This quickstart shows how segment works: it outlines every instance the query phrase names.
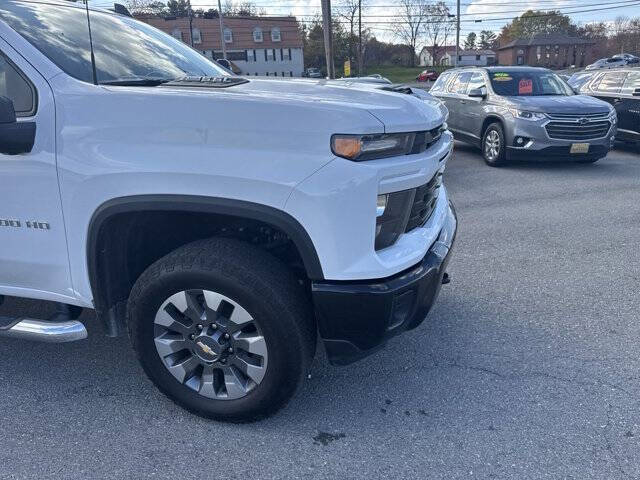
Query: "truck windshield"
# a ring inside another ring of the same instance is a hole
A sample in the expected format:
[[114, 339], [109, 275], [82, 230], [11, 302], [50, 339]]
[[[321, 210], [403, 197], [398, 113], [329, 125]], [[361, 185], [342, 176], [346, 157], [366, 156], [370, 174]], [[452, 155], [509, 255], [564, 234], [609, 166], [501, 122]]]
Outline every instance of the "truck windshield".
[[[91, 10], [90, 14], [97, 78], [98, 83], [127, 85], [155, 85], [185, 76], [208, 76], [212, 77], [229, 76], [229, 73], [180, 41], [150, 26], [131, 18], [106, 12]], [[0, 18], [21, 35], [65, 72], [73, 77], [86, 82], [93, 82], [93, 76], [86, 11], [75, 5], [33, 3], [19, 0], [0, 2]]]
[[562, 79], [552, 72], [544, 71], [508, 71], [504, 72], [492, 71], [489, 74], [493, 90], [497, 95], [506, 96], [533, 96], [556, 95], [574, 95], [573, 91]]

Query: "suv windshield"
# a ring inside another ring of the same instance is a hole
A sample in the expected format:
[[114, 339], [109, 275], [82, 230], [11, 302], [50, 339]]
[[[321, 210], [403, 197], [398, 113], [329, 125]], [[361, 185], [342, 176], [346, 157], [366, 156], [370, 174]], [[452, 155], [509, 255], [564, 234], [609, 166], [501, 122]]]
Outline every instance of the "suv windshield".
[[549, 71], [543, 71], [526, 70], [522, 71], [509, 71], [505, 72], [493, 71], [489, 72], [492, 88], [497, 95], [506, 96], [533, 96], [556, 95], [573, 95], [571, 88], [559, 77], [555, 74]]
[[[226, 71], [178, 40], [150, 26], [125, 16], [91, 10], [90, 18], [98, 83], [125, 83], [145, 80], [160, 83], [189, 75], [218, 77], [230, 75]], [[93, 82], [93, 77], [86, 11], [82, 8], [57, 4], [43, 4], [9, 0], [0, 3], [0, 19], [7, 23], [66, 73], [82, 81]]]

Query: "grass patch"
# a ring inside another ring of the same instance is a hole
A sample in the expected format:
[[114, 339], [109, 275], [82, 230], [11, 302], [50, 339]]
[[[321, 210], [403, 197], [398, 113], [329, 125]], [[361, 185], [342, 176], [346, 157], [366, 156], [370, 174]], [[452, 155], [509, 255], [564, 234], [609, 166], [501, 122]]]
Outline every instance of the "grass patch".
[[[389, 66], [381, 65], [383, 66], [377, 66], [367, 67], [365, 70], [365, 75], [379, 74], [387, 78], [394, 83], [410, 83], [415, 82], [416, 77], [423, 71], [426, 69], [433, 69], [433, 67], [415, 67]], [[440, 72], [448, 67], [434, 67]]]

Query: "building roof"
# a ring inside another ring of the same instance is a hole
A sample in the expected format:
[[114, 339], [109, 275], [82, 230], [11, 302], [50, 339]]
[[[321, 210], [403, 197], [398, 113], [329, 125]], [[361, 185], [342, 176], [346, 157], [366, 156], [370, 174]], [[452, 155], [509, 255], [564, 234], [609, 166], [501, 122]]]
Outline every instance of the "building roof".
[[[230, 29], [232, 33], [232, 43], [225, 43], [227, 50], [241, 50], [259, 48], [303, 48], [303, 42], [299, 24], [296, 18], [292, 16], [274, 17], [227, 17], [223, 18], [224, 29]], [[193, 21], [192, 28], [200, 30], [202, 42], [193, 46], [200, 51], [208, 50], [222, 50], [221, 41], [219, 18], [205, 18], [195, 17]], [[191, 44], [189, 18], [183, 17], [135, 16], [138, 20], [142, 21], [170, 34], [177, 29], [182, 33], [183, 40], [186, 44]], [[253, 32], [257, 28], [263, 29], [263, 42], [255, 42], [253, 38]], [[280, 29], [281, 42], [272, 42], [271, 31], [276, 28]]]
[[[495, 52], [492, 50], [477, 50], [473, 49], [467, 50], [460, 49], [458, 53], [459, 56], [466, 56], [487, 55], [495, 55]], [[455, 47], [454, 47], [453, 51], [447, 52], [448, 53], [455, 55]]]
[[589, 39], [578, 37], [574, 37], [562, 34], [552, 34], [550, 35], [538, 35], [528, 38], [519, 38], [499, 47], [498, 50], [506, 49], [521, 46], [555, 45], [567, 45], [590, 44], [595, 44], [596, 41]]
[[[437, 46], [437, 54], [443, 55], [448, 52], [453, 51], [455, 52], [456, 46], [454, 45], [443, 45], [441, 46]], [[421, 51], [421, 53], [426, 50], [429, 54], [431, 54], [433, 50], [433, 46], [424, 46]]]

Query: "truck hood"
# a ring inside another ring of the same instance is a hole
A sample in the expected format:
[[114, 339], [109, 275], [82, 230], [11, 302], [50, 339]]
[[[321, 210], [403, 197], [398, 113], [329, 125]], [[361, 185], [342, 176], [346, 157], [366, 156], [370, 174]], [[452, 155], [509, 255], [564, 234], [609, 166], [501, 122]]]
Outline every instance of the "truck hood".
[[532, 97], [517, 96], [507, 97], [510, 104], [516, 108], [529, 111], [545, 113], [561, 113], [584, 114], [608, 112], [610, 109], [607, 103], [592, 97], [584, 95], [571, 95], [567, 96], [530, 96]]
[[280, 80], [252, 79], [246, 83], [225, 88], [191, 87], [177, 87], [169, 85], [160, 88], [164, 90], [179, 90], [182, 95], [187, 89], [199, 92], [209, 91], [213, 94], [265, 102], [272, 106], [283, 105], [302, 104], [311, 112], [315, 110], [338, 109], [352, 113], [358, 110], [375, 118], [382, 123], [384, 132], [396, 132], [429, 130], [443, 124], [444, 114], [439, 101], [428, 95], [419, 97], [391, 91], [379, 90], [380, 85], [370, 85], [355, 82], [305, 79]]

